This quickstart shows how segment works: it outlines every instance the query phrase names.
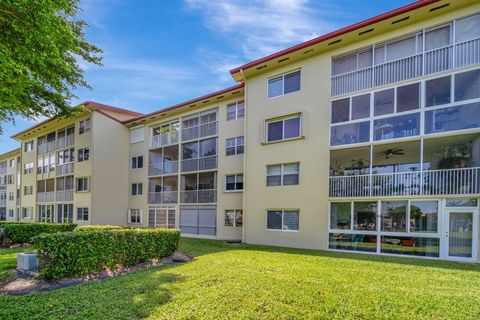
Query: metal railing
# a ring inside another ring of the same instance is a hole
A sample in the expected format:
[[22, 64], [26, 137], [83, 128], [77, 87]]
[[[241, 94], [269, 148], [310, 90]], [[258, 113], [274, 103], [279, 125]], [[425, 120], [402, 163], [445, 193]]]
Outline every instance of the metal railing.
[[65, 137], [63, 137], [58, 139], [56, 143], [57, 145], [57, 149], [60, 149], [75, 145], [74, 144], [74, 135], [69, 135]]
[[148, 195], [148, 203], [151, 204], [173, 204], [178, 202], [178, 191], [167, 191], [163, 192], [149, 192]]
[[175, 144], [179, 142], [179, 132], [173, 132], [169, 133], [166, 133], [158, 135], [155, 135], [151, 136], [150, 143], [150, 149], [153, 149], [168, 145]]
[[183, 203], [213, 203], [217, 201], [217, 193], [215, 189], [210, 189], [212, 190], [197, 190], [185, 191], [181, 191], [180, 196], [180, 202]]
[[178, 171], [179, 161], [167, 161], [169, 162], [157, 163], [149, 164], [148, 175], [151, 176], [163, 175], [177, 173]]
[[415, 78], [425, 75], [441, 72], [447, 70], [471, 65], [480, 63], [480, 38], [475, 39], [439, 48], [410, 56], [342, 74], [336, 75], [331, 77], [332, 90], [331, 95], [336, 96], [362, 90], [393, 83]]
[[335, 198], [366, 197], [393, 197], [427, 195], [467, 195], [480, 194], [480, 167], [473, 168], [465, 168], [438, 170], [430, 170], [398, 173], [346, 176], [334, 176], [330, 177], [329, 190], [329, 196]]
[[38, 192], [36, 198], [38, 203], [39, 202], [54, 202], [55, 200], [55, 192]]
[[38, 145], [38, 154], [42, 154], [52, 152], [56, 150], [56, 141], [54, 140], [55, 141], [51, 141], [44, 144]]
[[207, 170], [214, 169], [218, 167], [218, 157], [219, 156], [215, 155], [213, 156], [209, 156], [198, 158], [189, 159], [183, 160], [181, 162], [181, 172], [187, 172], [194, 171]]
[[216, 135], [218, 132], [218, 121], [214, 121], [216, 122], [212, 122], [191, 127], [182, 129], [182, 141], [185, 141], [204, 137], [209, 136]]
[[56, 191], [56, 201], [73, 201], [73, 190], [59, 190], [61, 191]]
[[73, 163], [68, 163], [60, 165], [57, 165], [56, 170], [56, 175], [61, 175], [70, 174], [74, 172], [74, 163], [72, 162]]

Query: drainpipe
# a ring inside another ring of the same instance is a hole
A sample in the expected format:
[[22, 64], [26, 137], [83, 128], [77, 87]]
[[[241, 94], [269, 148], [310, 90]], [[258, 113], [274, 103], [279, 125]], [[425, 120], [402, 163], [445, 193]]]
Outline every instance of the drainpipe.
[[[243, 79], [244, 87], [244, 106], [245, 110], [244, 123], [244, 144], [246, 147], [248, 138], [247, 131], [247, 118], [249, 113], [247, 111], [247, 89], [246, 78], [244, 74], [243, 69], [240, 69], [240, 73]], [[246, 242], [245, 241], [245, 222], [247, 218], [247, 214], [245, 214], [246, 202], [246, 190], [245, 187], [243, 193], [242, 191], [243, 196], [242, 205], [244, 214], [243, 217], [242, 238], [242, 243]], [[246, 154], [245, 152], [243, 159], [243, 166], [244, 178], [246, 174]], [[248, 148], [247, 151], [248, 153]]]

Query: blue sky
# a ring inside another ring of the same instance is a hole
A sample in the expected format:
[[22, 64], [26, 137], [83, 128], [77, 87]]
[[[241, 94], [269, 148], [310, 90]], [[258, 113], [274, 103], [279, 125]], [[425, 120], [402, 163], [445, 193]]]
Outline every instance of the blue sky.
[[[414, 0], [391, 0], [387, 1], [357, 0], [184, 0], [173, 1], [163, 0], [156, 1], [135, 0], [83, 0], [81, 17], [90, 25], [86, 30], [87, 39], [103, 49], [104, 67], [97, 67], [80, 62], [85, 72], [86, 79], [93, 90], [80, 89], [75, 92], [79, 99], [72, 101], [73, 105], [90, 100], [130, 109], [144, 113], [160, 109], [234, 84], [228, 72], [231, 68], [280, 50], [287, 47], [409, 3]], [[35, 122], [19, 118], [13, 123], [2, 123], [5, 132], [0, 138], [0, 153], [16, 148], [18, 144], [9, 138], [13, 134], [35, 124]]]

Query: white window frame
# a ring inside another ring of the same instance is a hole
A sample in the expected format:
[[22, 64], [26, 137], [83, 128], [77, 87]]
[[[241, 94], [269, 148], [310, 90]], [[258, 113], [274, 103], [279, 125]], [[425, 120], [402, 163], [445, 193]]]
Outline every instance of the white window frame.
[[34, 207], [22, 207], [22, 219], [29, 220], [32, 218], [33, 208]]
[[[267, 165], [267, 177], [266, 186], [269, 187], [291, 186], [295, 186], [300, 185], [300, 162], [292, 162], [288, 163], [276, 164]], [[285, 172], [284, 167], [287, 165], [291, 165], [294, 164], [298, 164], [298, 184], [284, 185], [284, 174], [285, 176], [284, 170]], [[270, 176], [274, 176], [268, 174], [268, 169], [269, 167], [273, 167], [275, 166], [280, 166], [280, 176], [281, 180], [280, 181], [280, 185], [268, 185], [268, 177]]]
[[[140, 183], [132, 183], [131, 186], [130, 193], [131, 191], [131, 196], [142, 196], [143, 194], [143, 183], [139, 182]], [[141, 193], [139, 193], [139, 186], [141, 186]], [[133, 191], [134, 185], [135, 187], [135, 194]]]
[[[89, 207], [77, 207], [77, 211], [76, 209], [77, 215], [76, 214], [77, 221], [89, 221], [90, 217]], [[80, 212], [81, 210], [81, 215], [82, 219], [79, 219]], [[85, 212], [86, 210], [87, 219], [85, 219]]]
[[[84, 147], [86, 148], [82, 148], [78, 149], [77, 162], [81, 162], [88, 161], [89, 159], [90, 154], [89, 149], [88, 147]], [[88, 155], [86, 159], [85, 156], [85, 155]]]
[[[243, 155], [245, 152], [245, 141], [244, 136], [239, 136], [237, 137], [226, 139], [225, 143], [226, 147], [225, 151], [225, 155], [228, 156]], [[234, 149], [234, 153], [229, 155], [227, 151], [229, 149], [230, 149], [232, 148]], [[229, 147], [228, 144], [229, 141], [233, 141], [234, 142], [234, 146], [233, 147]], [[238, 147], [243, 147], [244, 149], [242, 153], [238, 153]], [[241, 144], [238, 142], [240, 138], [241, 139], [244, 141]]]
[[[75, 180], [75, 192], [79, 193], [90, 192], [90, 178], [88, 177], [77, 177]], [[82, 183], [82, 190], [79, 190], [78, 185], [78, 184], [80, 180], [85, 181], [83, 182]]]
[[[226, 209], [224, 212], [224, 227], [227, 228], [233, 228], [237, 229], [239, 228], [243, 228], [243, 209]], [[226, 225], [226, 221], [227, 213], [234, 213], [233, 226], [228, 226]], [[237, 213], [239, 213], [242, 219], [242, 225], [240, 226], [237, 225]]]
[[34, 167], [34, 163], [33, 162], [29, 162], [24, 164], [24, 174], [32, 174], [33, 172]]
[[[265, 213], [265, 229], [266, 231], [283, 232], [299, 232], [300, 230], [300, 209], [267, 209]], [[282, 228], [280, 229], [269, 229], [268, 226], [268, 213], [272, 211], [281, 211], [282, 213]], [[285, 212], [297, 212], [298, 218], [298, 230], [284, 229], [285, 228], [284, 223], [284, 216]]]
[[[243, 173], [238, 173], [236, 174], [229, 174], [225, 175], [224, 186], [224, 192], [243, 192], [244, 188], [244, 185], [242, 189], [237, 189], [237, 177], [241, 176], [242, 178], [242, 183], [245, 184], [244, 175]], [[231, 190], [227, 190], [227, 178], [232, 176], [234, 177], [234, 181], [235, 189]]]
[[[227, 109], [226, 120], [229, 121], [245, 118], [245, 102], [244, 100], [240, 100], [230, 104], [227, 104]], [[229, 117], [229, 108], [230, 108], [233, 107], [234, 111], [234, 115], [233, 117]], [[239, 104], [243, 104], [243, 113], [239, 112]]]
[[[285, 72], [285, 73], [275, 75], [268, 78], [266, 83], [267, 87], [267, 100], [273, 99], [284, 96], [301, 92], [302, 88], [302, 70], [301, 68], [297, 68], [297, 69]], [[288, 93], [285, 93], [285, 77], [293, 73], [297, 72], [298, 70], [300, 73], [300, 77], [299, 90]], [[270, 81], [281, 77], [282, 79], [282, 92], [281, 94], [270, 97], [269, 92], [269, 85]]]
[[[129, 209], [128, 212], [128, 224], [132, 224], [139, 225], [143, 223], [143, 210], [141, 209]], [[138, 214], [139, 221], [137, 222], [132, 222], [132, 217], [137, 215]]]
[[24, 152], [26, 153], [32, 151], [33, 151], [34, 145], [34, 140], [30, 140], [30, 141], [25, 142], [24, 147]]
[[[131, 170], [143, 169], [144, 165], [144, 159], [143, 155], [139, 155], [135, 156], [132, 156], [131, 159]], [[139, 167], [138, 163], [139, 165], [138, 159], [141, 158], [142, 158], [142, 165], [143, 166]]]
[[87, 118], [87, 119], [79, 121], [79, 133], [77, 134], [81, 135], [90, 131], [91, 129], [91, 118]]
[[[303, 138], [303, 114], [301, 113], [298, 113], [294, 114], [281, 117], [276, 118], [268, 119], [264, 121], [264, 126], [263, 143], [265, 144], [269, 144], [282, 142], [286, 141], [297, 140]], [[295, 118], [299, 118], [299, 134], [297, 137], [285, 138], [285, 121], [288, 120], [293, 119]], [[268, 125], [276, 122], [282, 122], [282, 139], [270, 141], [268, 139], [268, 134], [269, 132]]]

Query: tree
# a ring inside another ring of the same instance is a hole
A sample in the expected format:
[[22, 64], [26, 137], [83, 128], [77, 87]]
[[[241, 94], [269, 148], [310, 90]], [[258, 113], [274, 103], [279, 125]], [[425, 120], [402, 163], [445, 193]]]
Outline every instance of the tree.
[[42, 116], [55, 116], [66, 117], [71, 115], [77, 110], [69, 105], [71, 99], [76, 97], [73, 93], [74, 89], [80, 87], [90, 88], [84, 79], [84, 73], [78, 63], [78, 59], [101, 66], [101, 49], [87, 42], [84, 35], [85, 22], [77, 17], [80, 11], [79, 0], [0, 0], [0, 122], [11, 121], [18, 115], [30, 119]]

